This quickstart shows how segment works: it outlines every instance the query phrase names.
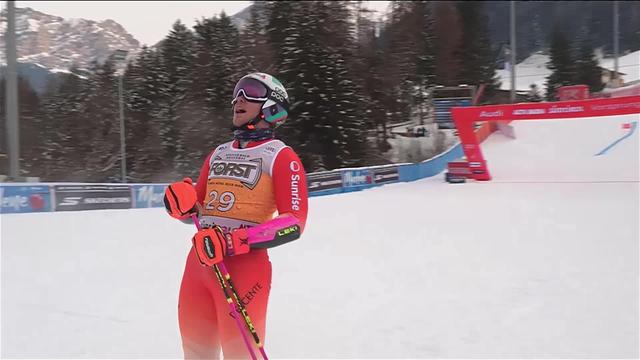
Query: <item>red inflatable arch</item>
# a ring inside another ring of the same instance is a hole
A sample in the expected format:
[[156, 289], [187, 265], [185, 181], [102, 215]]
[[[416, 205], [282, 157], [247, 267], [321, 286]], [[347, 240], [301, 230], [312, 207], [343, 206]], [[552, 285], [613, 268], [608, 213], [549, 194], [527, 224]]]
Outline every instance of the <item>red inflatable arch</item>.
[[504, 121], [562, 119], [619, 115], [640, 114], [640, 95], [614, 98], [594, 99], [573, 101], [528, 103], [464, 107], [456, 107], [451, 109], [452, 116], [455, 123], [464, 153], [467, 159], [467, 165], [470, 171], [469, 177], [476, 180], [492, 180], [474, 131], [474, 123], [478, 121]]

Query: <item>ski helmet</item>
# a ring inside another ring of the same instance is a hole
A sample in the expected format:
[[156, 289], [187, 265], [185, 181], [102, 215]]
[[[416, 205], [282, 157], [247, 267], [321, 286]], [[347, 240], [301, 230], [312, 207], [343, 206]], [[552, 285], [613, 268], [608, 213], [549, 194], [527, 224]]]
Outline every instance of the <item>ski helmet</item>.
[[261, 119], [270, 124], [271, 128], [275, 128], [283, 124], [286, 120], [288, 116], [289, 104], [289, 100], [287, 92], [282, 83], [272, 76], [265, 73], [256, 72], [245, 75], [241, 78], [234, 87], [232, 105], [237, 101], [237, 98], [241, 93], [245, 99], [250, 102], [259, 102], [263, 103], [260, 114], [249, 122], [241, 127], [247, 129], [255, 129], [255, 126]]

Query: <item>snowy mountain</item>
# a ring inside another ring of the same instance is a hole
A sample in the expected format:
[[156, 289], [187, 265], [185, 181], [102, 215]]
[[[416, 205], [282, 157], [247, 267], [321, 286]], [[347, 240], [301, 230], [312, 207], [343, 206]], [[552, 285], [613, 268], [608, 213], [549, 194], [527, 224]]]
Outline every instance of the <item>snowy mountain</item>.
[[[112, 20], [96, 21], [81, 19], [66, 19], [36, 11], [30, 8], [16, 8], [16, 25], [18, 62], [39, 64], [48, 69], [67, 69], [74, 64], [81, 68], [87, 68], [93, 59], [102, 62], [117, 49], [128, 50], [130, 55], [138, 51], [140, 43], [118, 23]], [[4, 44], [4, 36], [7, 26], [5, 9], [0, 16], [0, 43]], [[0, 63], [6, 64], [4, 50], [0, 54]]]
[[[232, 23], [240, 29], [242, 29], [249, 20], [250, 19], [250, 15], [251, 7], [254, 5], [250, 5], [242, 10], [231, 16], [230, 16]], [[256, 2], [256, 4], [260, 4], [261, 8], [263, 5], [259, 3], [261, 2]]]
[[[17, 67], [17, 72], [19, 76], [27, 80], [32, 88], [39, 94], [43, 94], [46, 90], [47, 84], [54, 79], [55, 79], [58, 73], [69, 72], [65, 70], [50, 70], [39, 64], [26, 62], [18, 62]], [[0, 66], [0, 78], [3, 78], [6, 70], [6, 66]]]

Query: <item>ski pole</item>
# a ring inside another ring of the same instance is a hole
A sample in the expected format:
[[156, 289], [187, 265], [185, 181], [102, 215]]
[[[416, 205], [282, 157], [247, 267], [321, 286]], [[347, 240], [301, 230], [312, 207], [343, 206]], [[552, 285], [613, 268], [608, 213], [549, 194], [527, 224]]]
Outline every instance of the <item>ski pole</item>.
[[248, 329], [252, 336], [264, 360], [268, 360], [264, 346], [261, 342], [253, 324], [249, 317], [248, 313], [237, 292], [225, 265], [221, 262], [218, 267], [214, 268], [214, 269], [219, 277], [224, 277], [226, 280], [234, 296], [237, 305], [244, 319]]
[[[245, 344], [253, 360], [257, 360], [257, 358], [247, 335], [244, 328], [240, 322], [239, 317], [240, 313], [234, 304], [232, 299], [228, 292], [227, 286], [221, 276], [218, 275], [219, 271], [218, 266], [214, 265], [213, 267], [215, 271], [227, 301], [232, 312], [236, 313], [235, 314], [234, 318], [237, 326], [241, 334]], [[199, 221], [196, 214], [192, 214], [191, 216], [198, 230], [202, 229]], [[223, 266], [224, 266], [223, 262], [218, 263]], [[225, 271], [225, 272], [228, 277], [229, 273]], [[265, 357], [263, 350], [261, 352]]]

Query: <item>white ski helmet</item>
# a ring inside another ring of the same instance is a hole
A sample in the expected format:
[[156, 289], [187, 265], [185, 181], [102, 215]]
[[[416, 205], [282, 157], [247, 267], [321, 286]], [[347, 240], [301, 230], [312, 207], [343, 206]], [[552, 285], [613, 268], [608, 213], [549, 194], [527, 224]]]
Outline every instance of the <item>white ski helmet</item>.
[[263, 120], [275, 128], [283, 124], [286, 120], [288, 116], [289, 104], [289, 98], [286, 90], [280, 81], [268, 74], [256, 72], [245, 75], [241, 78], [234, 87], [232, 105], [235, 104], [237, 98], [241, 93], [246, 100], [252, 102], [259, 102], [263, 103], [261, 112], [258, 116], [244, 126], [253, 127], [261, 120]]

